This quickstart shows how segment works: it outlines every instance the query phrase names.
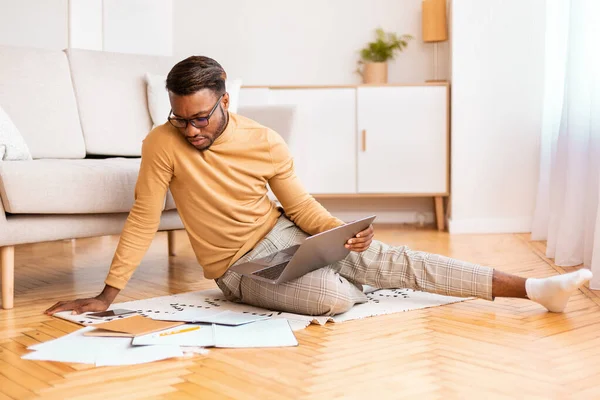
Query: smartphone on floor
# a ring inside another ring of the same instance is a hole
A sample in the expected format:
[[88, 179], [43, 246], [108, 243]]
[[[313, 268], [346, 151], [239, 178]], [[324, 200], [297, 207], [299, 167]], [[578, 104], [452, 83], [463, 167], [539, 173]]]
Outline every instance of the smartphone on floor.
[[136, 312], [135, 311], [123, 309], [116, 309], [114, 310], [109, 310], [101, 312], [87, 314], [87, 315], [84, 316], [87, 317], [94, 319], [102, 319], [110, 317], [115, 317], [132, 314]]

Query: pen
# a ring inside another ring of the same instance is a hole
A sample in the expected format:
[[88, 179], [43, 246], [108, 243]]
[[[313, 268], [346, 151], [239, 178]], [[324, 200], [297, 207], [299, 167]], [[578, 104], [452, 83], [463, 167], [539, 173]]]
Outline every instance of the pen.
[[194, 327], [192, 327], [184, 329], [178, 331], [161, 333], [159, 336], [165, 336], [172, 335], [180, 333], [188, 332], [200, 329], [199, 325]]

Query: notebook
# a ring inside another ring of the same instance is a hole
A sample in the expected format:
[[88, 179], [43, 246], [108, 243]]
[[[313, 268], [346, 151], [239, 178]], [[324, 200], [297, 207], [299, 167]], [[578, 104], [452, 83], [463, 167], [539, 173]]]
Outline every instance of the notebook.
[[119, 319], [93, 326], [97, 329], [84, 333], [85, 336], [108, 337], [135, 337], [152, 333], [176, 327], [184, 324], [184, 322], [160, 321], [155, 320], [138, 315], [127, 318]]

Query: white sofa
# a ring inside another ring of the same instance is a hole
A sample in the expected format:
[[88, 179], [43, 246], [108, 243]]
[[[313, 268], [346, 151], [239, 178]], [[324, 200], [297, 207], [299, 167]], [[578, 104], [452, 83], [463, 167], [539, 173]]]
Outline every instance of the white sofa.
[[[148, 109], [144, 73], [166, 74], [178, 60], [173, 58], [80, 50], [56, 51], [0, 46], [0, 104], [23, 136], [33, 157], [32, 161], [0, 161], [0, 253], [2, 265], [2, 308], [13, 308], [14, 286], [14, 246], [19, 244], [116, 234], [120, 233], [134, 199], [134, 190], [140, 162], [141, 144], [153, 125]], [[285, 136], [293, 111], [284, 107], [255, 107], [237, 111], [277, 130]], [[159, 230], [171, 231], [183, 228], [170, 192], [167, 196]]]

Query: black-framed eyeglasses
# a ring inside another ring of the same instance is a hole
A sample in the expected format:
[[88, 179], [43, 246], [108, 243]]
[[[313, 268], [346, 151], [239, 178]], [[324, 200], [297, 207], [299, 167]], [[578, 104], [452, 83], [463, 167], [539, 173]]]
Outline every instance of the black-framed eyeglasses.
[[198, 117], [190, 119], [181, 118], [172, 116], [172, 109], [169, 113], [168, 120], [174, 127], [179, 128], [187, 128], [188, 123], [197, 128], [203, 128], [209, 125], [209, 121], [212, 115], [215, 111], [220, 103], [221, 100], [225, 94], [224, 92], [219, 98], [209, 113], [206, 117]]

